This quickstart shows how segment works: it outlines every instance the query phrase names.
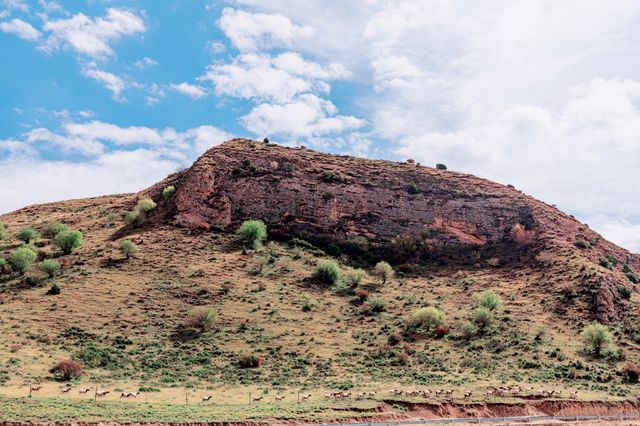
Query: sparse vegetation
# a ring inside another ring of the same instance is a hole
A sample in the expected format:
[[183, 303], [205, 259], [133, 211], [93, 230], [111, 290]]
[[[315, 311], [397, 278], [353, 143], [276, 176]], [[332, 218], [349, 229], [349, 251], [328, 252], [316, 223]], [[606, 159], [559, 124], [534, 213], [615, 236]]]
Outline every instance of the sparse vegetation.
[[465, 322], [462, 327], [462, 337], [467, 340], [471, 339], [476, 335], [478, 331], [475, 325], [471, 322]]
[[127, 239], [125, 239], [120, 241], [119, 246], [120, 251], [123, 256], [127, 259], [129, 259], [133, 256], [138, 252], [138, 248], [136, 244], [135, 244], [131, 241]]
[[32, 240], [36, 240], [39, 236], [39, 235], [33, 228], [29, 227], [25, 227], [20, 230], [16, 236], [17, 239], [24, 242], [26, 244], [30, 244]]
[[312, 277], [316, 281], [324, 284], [331, 285], [336, 285], [340, 281], [341, 277], [341, 273], [339, 265], [335, 261], [329, 260], [323, 260], [317, 265]]
[[259, 250], [262, 246], [263, 242], [267, 239], [267, 228], [264, 222], [260, 220], [250, 220], [242, 223], [242, 224], [238, 230], [238, 234], [243, 245], [245, 247], [249, 246], [255, 250]]
[[372, 313], [378, 313], [386, 311], [387, 307], [387, 303], [381, 298], [372, 298], [367, 302]]
[[56, 222], [48, 225], [44, 233], [44, 236], [48, 238], [53, 238], [61, 232], [69, 230], [69, 227], [62, 223]]
[[188, 313], [187, 318], [185, 324], [187, 328], [195, 329], [198, 333], [204, 333], [212, 328], [214, 323], [215, 315], [213, 309], [206, 307], [198, 307], [193, 309]]
[[347, 286], [352, 288], [356, 287], [361, 284], [365, 276], [364, 270], [358, 268], [351, 270], [345, 274], [344, 281]]
[[474, 310], [473, 315], [473, 321], [479, 328], [483, 330], [487, 328], [492, 324], [494, 320], [494, 316], [492, 311], [488, 308], [483, 306], [479, 306]]
[[175, 192], [176, 188], [172, 185], [171, 185], [169, 186], [168, 186], [163, 189], [162, 196], [165, 201], [167, 201], [170, 199], [171, 199]]
[[42, 270], [50, 277], [48, 278], [53, 278], [60, 270], [60, 264], [58, 261], [51, 259], [47, 259], [42, 261], [40, 265]]
[[53, 242], [56, 245], [62, 250], [64, 254], [68, 255], [72, 253], [74, 249], [82, 247], [83, 243], [83, 234], [79, 231], [71, 230], [67, 230], [59, 233], [54, 237]]
[[527, 229], [521, 224], [514, 224], [510, 231], [510, 236], [512, 240], [516, 243], [521, 246], [527, 246], [532, 244], [535, 240], [535, 231]]
[[55, 283], [51, 285], [51, 286], [47, 292], [48, 295], [57, 295], [61, 294], [61, 289], [59, 285]]
[[67, 359], [59, 362], [50, 369], [49, 373], [54, 375], [56, 379], [62, 381], [66, 381], [81, 377], [83, 372], [82, 364], [76, 361]]
[[0, 222], [0, 241], [5, 240], [7, 237], [7, 232], [4, 223]]
[[156, 208], [156, 203], [152, 199], [148, 198], [140, 199], [134, 209], [125, 216], [125, 223], [130, 226], [137, 227], [142, 226], [146, 221], [148, 212]]
[[373, 272], [374, 275], [380, 277], [382, 281], [382, 284], [386, 284], [386, 282], [392, 278], [394, 273], [393, 269], [389, 263], [385, 261], [379, 261], [375, 266]]
[[628, 288], [624, 286], [620, 286], [619, 288], [618, 286], [618, 292], [623, 299], [630, 299], [632, 295], [632, 291]]
[[421, 191], [419, 187], [418, 187], [416, 183], [410, 182], [412, 183], [407, 184], [407, 185], [406, 189], [409, 194], [415, 195], [420, 193]]
[[444, 319], [444, 313], [439, 309], [435, 307], [423, 307], [413, 312], [412, 317], [411, 315], [410, 325], [415, 328], [422, 328], [428, 330], [432, 330], [441, 325]]
[[492, 291], [488, 290], [474, 295], [479, 307], [484, 307], [490, 310], [490, 311], [494, 311], [500, 308], [502, 304], [502, 298]]
[[11, 254], [9, 258], [9, 262], [13, 270], [23, 275], [37, 259], [37, 254], [29, 248], [25, 247], [20, 247]]
[[593, 323], [584, 329], [581, 334], [586, 351], [591, 353], [596, 357], [602, 356], [604, 350], [608, 349], [612, 344], [612, 338], [606, 326], [598, 323]]
[[591, 244], [588, 242], [584, 240], [580, 240], [580, 239], [576, 241], [575, 241], [574, 245], [578, 248], [583, 249], [587, 249], [591, 248]]

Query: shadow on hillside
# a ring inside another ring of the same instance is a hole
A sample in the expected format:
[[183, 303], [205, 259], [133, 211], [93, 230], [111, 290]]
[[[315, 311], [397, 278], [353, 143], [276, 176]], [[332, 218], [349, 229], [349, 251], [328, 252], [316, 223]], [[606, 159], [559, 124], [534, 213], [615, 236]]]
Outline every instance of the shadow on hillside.
[[181, 327], [177, 327], [171, 335], [170, 339], [175, 342], [180, 342], [182, 343], [191, 341], [196, 339], [200, 337], [200, 334], [195, 330]]

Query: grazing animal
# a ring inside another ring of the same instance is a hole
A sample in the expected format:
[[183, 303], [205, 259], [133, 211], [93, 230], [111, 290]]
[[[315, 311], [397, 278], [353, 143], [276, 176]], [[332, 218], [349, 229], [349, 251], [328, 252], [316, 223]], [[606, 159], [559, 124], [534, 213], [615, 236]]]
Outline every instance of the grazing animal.
[[301, 395], [302, 402], [303, 401], [305, 401], [309, 399], [312, 395], [310, 394], [303, 394], [305, 395]]
[[368, 391], [368, 395], [370, 398], [374, 398], [376, 396], [376, 392], [374, 391], [370, 391], [369, 393]]
[[81, 388], [83, 389], [79, 389], [79, 394], [84, 394], [88, 393], [91, 389], [92, 388]]
[[334, 397], [334, 393], [325, 393], [324, 397], [325, 399], [329, 399], [333, 397]]
[[452, 389], [448, 390], [446, 390], [446, 394], [449, 396], [452, 396], [454, 392], [454, 390]]
[[275, 398], [276, 401], [282, 401], [284, 399], [284, 395], [276, 395]]
[[464, 392], [464, 395], [463, 395], [465, 399], [466, 399], [470, 398], [473, 394], [473, 392], [469, 391]]
[[124, 393], [125, 392], [121, 393], [120, 398], [136, 398], [139, 394], [139, 392], [132, 392]]
[[111, 392], [109, 391], [99, 390], [101, 391], [97, 391], [96, 394], [97, 397], [104, 397], [109, 393]]
[[205, 397], [202, 397], [202, 401], [203, 403], [206, 402], [210, 401], [212, 399], [212, 395], [209, 395]]
[[42, 388], [42, 386], [30, 386], [30, 391], [35, 392], [40, 391]]
[[264, 397], [262, 396], [257, 396], [252, 398], [253, 402], [258, 402], [262, 401]]
[[444, 390], [442, 389], [437, 389], [435, 392], [436, 397], [437, 396], [440, 395], [444, 393]]
[[365, 393], [357, 393], [356, 396], [356, 400], [360, 400], [364, 399]]
[[65, 394], [70, 392], [71, 388], [69, 387], [65, 387], [67, 388], [62, 388], [61, 391], [61, 393]]
[[578, 394], [578, 392], [576, 389], [575, 391], [571, 391], [569, 396], [570, 396], [571, 399], [576, 399]]

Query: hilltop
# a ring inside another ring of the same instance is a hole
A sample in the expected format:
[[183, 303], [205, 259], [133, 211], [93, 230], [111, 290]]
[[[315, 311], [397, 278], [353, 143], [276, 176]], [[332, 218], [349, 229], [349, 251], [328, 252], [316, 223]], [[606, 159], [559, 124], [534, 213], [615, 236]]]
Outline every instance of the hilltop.
[[[53, 279], [43, 276], [36, 263], [22, 276], [6, 269], [0, 277], [0, 360], [0, 395], [21, 396], [29, 383], [43, 383], [45, 395], [59, 395], [58, 385], [47, 371], [58, 360], [72, 358], [83, 363], [86, 373], [79, 383], [99, 383], [102, 388], [158, 390], [147, 394], [156, 402], [181, 402], [185, 386], [198, 397], [214, 390], [218, 404], [245, 401], [248, 393], [282, 393], [292, 401], [299, 390], [309, 390], [317, 401], [326, 390], [374, 390], [388, 399], [388, 389], [438, 388], [474, 391], [471, 401], [488, 399], [484, 392], [491, 386], [535, 387], [518, 398], [539, 397], [538, 389], [578, 390], [582, 399], [636, 399], [637, 385], [627, 384], [620, 373], [626, 364], [640, 362], [640, 308], [636, 275], [640, 273], [640, 257], [610, 243], [578, 220], [513, 188], [465, 174], [421, 165], [339, 156], [237, 138], [209, 150], [190, 167], [141, 192], [31, 206], [0, 216], [10, 236], [0, 254], [6, 258], [23, 244], [12, 236], [28, 225], [44, 235], [49, 224], [62, 223], [83, 233], [83, 246], [64, 256], [46, 235], [35, 240], [39, 261], [52, 257], [63, 267]], [[606, 325], [612, 333], [615, 348], [603, 359], [585, 353], [579, 333], [594, 320]], [[464, 325], [472, 322], [478, 294], [491, 290], [503, 300], [488, 326], [470, 334]], [[364, 274], [356, 285], [324, 285], [311, 278], [315, 268], [323, 259], [337, 262], [344, 277], [361, 268]], [[235, 232], [244, 220], [263, 220], [270, 236], [262, 249], [243, 248]], [[411, 327], [413, 312], [424, 307], [436, 307], [445, 314], [438, 330], [422, 331]], [[202, 333], [184, 332], [190, 310], [206, 306], [215, 313], [212, 329]], [[137, 227], [125, 225], [125, 217], [145, 197], [157, 204]], [[385, 281], [374, 273], [378, 261], [389, 261], [396, 273]], [[131, 240], [140, 251], [128, 260], [117, 250], [122, 239]], [[260, 360], [258, 368], [241, 368], [241, 357], [251, 355]], [[62, 289], [59, 295], [45, 294], [54, 282]], [[162, 197], [167, 186], [176, 189], [172, 196]]]

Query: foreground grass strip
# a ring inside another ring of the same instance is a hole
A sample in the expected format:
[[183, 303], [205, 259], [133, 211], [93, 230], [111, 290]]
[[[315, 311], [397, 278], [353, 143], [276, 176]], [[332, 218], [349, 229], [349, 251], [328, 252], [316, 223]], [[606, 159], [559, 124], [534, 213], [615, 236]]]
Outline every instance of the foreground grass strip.
[[378, 405], [375, 401], [333, 406], [323, 402], [303, 404], [277, 404], [267, 403], [247, 405], [243, 404], [227, 404], [221, 405], [196, 403], [191, 405], [163, 404], [109, 401], [76, 400], [57, 398], [16, 398], [0, 397], [0, 420], [5, 421], [103, 421], [126, 422], [167, 422], [174, 423], [214, 421], [257, 421], [277, 418], [282, 419], [330, 420], [352, 417], [366, 417], [376, 415], [374, 410]]

